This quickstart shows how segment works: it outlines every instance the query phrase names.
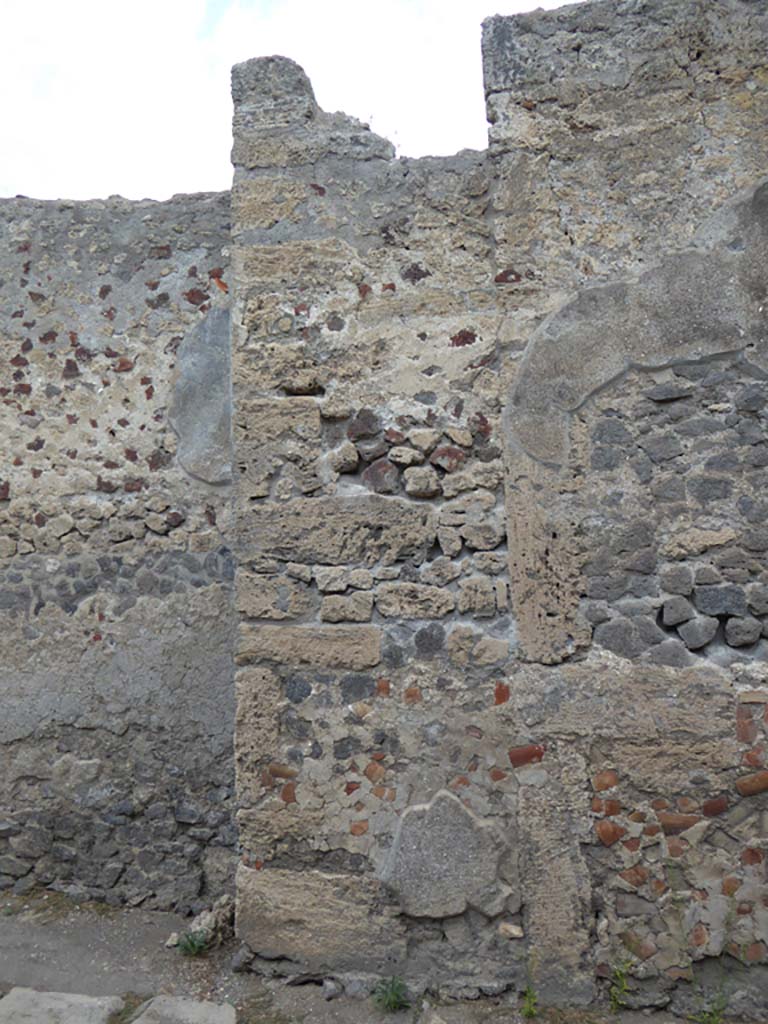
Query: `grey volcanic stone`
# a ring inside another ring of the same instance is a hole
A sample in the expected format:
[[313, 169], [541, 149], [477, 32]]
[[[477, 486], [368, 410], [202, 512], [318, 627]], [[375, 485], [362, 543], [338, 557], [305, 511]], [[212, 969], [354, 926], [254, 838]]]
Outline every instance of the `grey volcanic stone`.
[[762, 629], [762, 623], [757, 619], [751, 616], [744, 617], [734, 617], [727, 620], [725, 628], [725, 637], [728, 644], [735, 647], [748, 646], [756, 642], [760, 636]]
[[[469, 907], [491, 916], [500, 913], [510, 890], [498, 881], [499, 862], [505, 846], [493, 825], [476, 817], [456, 796], [442, 789], [428, 804], [414, 805], [406, 809], [400, 820], [392, 847], [380, 873], [380, 878], [397, 896], [403, 912], [414, 917], [444, 918], [462, 913]], [[508, 868], [505, 875], [509, 881]]]
[[693, 617], [695, 613], [693, 607], [685, 597], [681, 596], [676, 596], [667, 600], [663, 606], [663, 621], [665, 625], [670, 626], [678, 625], [679, 623], [687, 621]]
[[647, 645], [640, 636], [633, 620], [620, 616], [608, 622], [603, 623], [597, 626], [594, 633], [594, 641], [616, 654], [628, 658], [633, 658], [638, 656], [646, 649]]
[[687, 596], [691, 594], [693, 589], [693, 570], [687, 565], [683, 564], [669, 565], [660, 571], [660, 582], [663, 589], [668, 593], [673, 594]]
[[694, 600], [697, 610], [706, 615], [718, 615], [725, 614], [741, 616], [745, 615], [747, 610], [746, 599], [743, 589], [737, 586], [725, 584], [724, 585], [696, 586], [694, 590]]
[[664, 665], [672, 667], [685, 667], [691, 663], [691, 657], [686, 647], [680, 640], [670, 637], [651, 649], [647, 656], [649, 661], [655, 664]]
[[677, 627], [678, 631], [686, 646], [692, 650], [696, 650], [704, 646], [712, 640], [717, 630], [718, 622], [717, 618], [706, 616], [698, 616]]
[[746, 588], [747, 596], [747, 600], [750, 611], [760, 615], [768, 614], [768, 584], [760, 583], [753, 583]]
[[39, 992], [25, 988], [13, 988], [0, 1002], [0, 1024], [106, 1024], [112, 1015], [123, 1009], [123, 1000], [118, 997], [93, 997], [60, 993], [51, 993]]

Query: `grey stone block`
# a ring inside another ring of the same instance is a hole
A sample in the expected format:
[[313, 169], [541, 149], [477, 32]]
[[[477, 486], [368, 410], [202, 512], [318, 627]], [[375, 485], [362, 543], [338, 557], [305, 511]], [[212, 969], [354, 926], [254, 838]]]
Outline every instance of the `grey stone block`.
[[159, 995], [150, 1001], [135, 1020], [133, 1024], [236, 1024], [236, 1013], [234, 1007], [228, 1004], [219, 1005], [213, 1003]]
[[[402, 816], [390, 851], [380, 873], [380, 878], [395, 894], [404, 913], [414, 917], [444, 918], [462, 913], [469, 907], [491, 916], [500, 913], [511, 890], [498, 880], [499, 865], [506, 846], [492, 824], [477, 817], [454, 795], [442, 789], [428, 804], [417, 804], [406, 809]], [[511, 857], [505, 859], [505, 876], [508, 883]]]
[[[93, 997], [63, 993], [38, 992], [27, 988], [13, 988], [0, 1002], [0, 1024], [107, 1024], [111, 1015], [123, 1009], [123, 1000], [118, 997]], [[230, 1019], [234, 1024], [234, 1016]]]
[[697, 650], [703, 647], [713, 639], [718, 627], [718, 621], [715, 617], [703, 616], [698, 616], [678, 627], [678, 632], [686, 645], [691, 650]]
[[693, 588], [693, 571], [690, 566], [683, 564], [675, 564], [666, 567], [661, 570], [659, 578], [662, 587], [667, 593], [686, 596], [691, 595]]
[[726, 642], [731, 646], [735, 647], [748, 646], [754, 643], [759, 639], [762, 629], [762, 621], [750, 616], [729, 618], [726, 623], [725, 632]]
[[696, 586], [694, 590], [694, 602], [698, 611], [706, 615], [714, 616], [723, 614], [740, 616], [746, 614], [747, 609], [746, 597], [743, 588], [730, 584], [717, 585]]
[[664, 603], [662, 616], [664, 625], [669, 626], [674, 626], [689, 620], [694, 617], [695, 613], [694, 608], [686, 598], [682, 596], [676, 596], [669, 599]]

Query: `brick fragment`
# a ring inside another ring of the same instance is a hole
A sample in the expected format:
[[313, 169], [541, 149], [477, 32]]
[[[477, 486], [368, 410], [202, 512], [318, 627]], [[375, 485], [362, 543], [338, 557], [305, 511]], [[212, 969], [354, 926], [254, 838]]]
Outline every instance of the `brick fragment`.
[[604, 819], [597, 822], [595, 827], [599, 840], [604, 846], [609, 847], [613, 845], [626, 834], [626, 829], [613, 822]]
[[524, 746], [512, 748], [508, 751], [509, 760], [514, 767], [520, 767], [528, 764], [540, 762], [544, 758], [545, 749], [543, 745], [537, 744], [532, 744]]
[[701, 820], [700, 815], [678, 813], [669, 811], [659, 811], [658, 816], [659, 823], [666, 835], [676, 835], [690, 828]]
[[715, 817], [725, 812], [729, 806], [728, 797], [724, 794], [704, 801], [702, 805], [702, 811], [705, 817]]
[[737, 780], [735, 785], [737, 790], [741, 796], [752, 796], [763, 792], [768, 791], [768, 770], [764, 770], [748, 776], [743, 777]]
[[593, 789], [598, 792], [615, 787], [618, 783], [619, 779], [618, 774], [614, 769], [607, 769], [599, 772], [593, 777], [592, 782]]

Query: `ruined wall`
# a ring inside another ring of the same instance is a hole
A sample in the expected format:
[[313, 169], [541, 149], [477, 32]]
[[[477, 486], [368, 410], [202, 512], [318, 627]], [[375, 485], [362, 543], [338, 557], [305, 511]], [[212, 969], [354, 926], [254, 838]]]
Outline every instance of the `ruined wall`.
[[192, 907], [229, 886], [234, 852], [232, 754], [232, 562], [221, 527], [230, 476], [228, 287], [229, 195], [184, 196], [165, 203], [123, 201], [76, 203], [5, 200], [0, 203], [0, 428], [2, 439], [0, 486], [0, 886], [22, 892], [37, 883], [77, 893], [157, 907]]
[[147, 905], [191, 907], [226, 886], [237, 835], [237, 927], [255, 971], [337, 978], [364, 992], [382, 975], [402, 975], [413, 989], [472, 996], [535, 989], [542, 1004], [592, 1004], [626, 974], [625, 1002], [689, 1013], [725, 993], [730, 1011], [764, 1020], [768, 987], [768, 545], [767, 526], [768, 11], [764, 0], [615, 0], [485, 22], [483, 52], [490, 136], [487, 152], [396, 161], [391, 145], [348, 116], [320, 111], [304, 72], [286, 57], [252, 60], [233, 69], [235, 177], [231, 195], [178, 197], [168, 203], [2, 203], [2, 406], [0, 650], [6, 713], [0, 726], [0, 883], [20, 891], [38, 881]]
[[252, 61], [234, 68], [233, 359], [236, 471], [233, 542], [237, 563], [237, 761], [242, 859], [238, 872], [238, 927], [258, 970], [343, 975], [364, 986], [379, 974], [401, 974], [413, 985], [463, 995], [535, 988], [544, 1003], [590, 1004], [626, 970], [631, 1005], [668, 1005], [685, 1014], [724, 984], [733, 1010], [764, 1016], [768, 948], [765, 606], [764, 472], [766, 375], [766, 7], [762, 2], [596, 3], [485, 23], [483, 55], [491, 132], [487, 153], [396, 162], [387, 143], [347, 117], [320, 112], [302, 70], [281, 57]]

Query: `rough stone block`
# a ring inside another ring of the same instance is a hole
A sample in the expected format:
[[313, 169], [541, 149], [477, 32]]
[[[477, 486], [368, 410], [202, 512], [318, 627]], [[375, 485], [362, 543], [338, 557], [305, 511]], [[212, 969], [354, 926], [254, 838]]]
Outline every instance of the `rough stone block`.
[[332, 874], [314, 870], [296, 871], [277, 869], [256, 870], [239, 865], [237, 875], [236, 933], [256, 954], [280, 960], [287, 973], [330, 973], [348, 970], [390, 975], [403, 973], [406, 954], [405, 932], [396, 911], [383, 904], [381, 886], [370, 877], [359, 874]]
[[317, 604], [316, 595], [303, 583], [285, 576], [272, 576], [240, 570], [236, 574], [236, 594], [235, 605], [238, 612], [249, 618], [262, 618], [276, 620], [295, 619], [310, 612]]
[[0, 1002], [0, 1024], [107, 1024], [113, 1015], [122, 1010], [124, 1005], [123, 1000], [118, 997], [94, 997], [64, 993], [39, 992], [24, 988], [13, 988]]
[[396, 895], [404, 912], [414, 917], [444, 918], [460, 914], [470, 907], [490, 916], [500, 913], [511, 890], [499, 878], [499, 863], [506, 846], [493, 825], [478, 818], [454, 795], [443, 789], [427, 804], [412, 805], [403, 813], [389, 854], [378, 875]]
[[449, 591], [425, 584], [405, 583], [384, 583], [376, 589], [376, 606], [380, 614], [386, 617], [399, 618], [441, 618], [453, 611], [456, 604], [453, 594]]
[[236, 1012], [234, 1007], [228, 1004], [216, 1004], [212, 1002], [167, 996], [157, 996], [149, 1001], [141, 1010], [139, 1016], [133, 1019], [133, 1024], [236, 1024]]
[[421, 561], [435, 538], [435, 515], [431, 509], [403, 500], [372, 495], [367, 497], [298, 499], [285, 503], [267, 503], [238, 511], [235, 531], [242, 557], [247, 558], [249, 553], [264, 551], [285, 561], [333, 565], [372, 565], [380, 560], [388, 564], [409, 556]]
[[236, 663], [241, 665], [260, 660], [295, 666], [306, 665], [319, 668], [342, 668], [357, 670], [375, 666], [381, 661], [381, 633], [377, 627], [247, 625], [243, 623], [240, 628]]

